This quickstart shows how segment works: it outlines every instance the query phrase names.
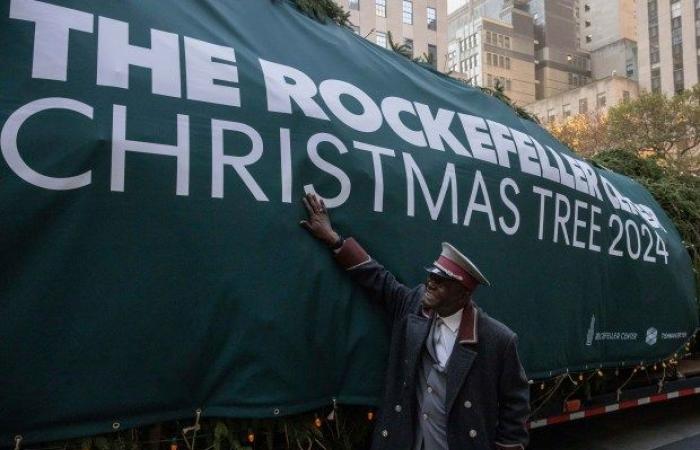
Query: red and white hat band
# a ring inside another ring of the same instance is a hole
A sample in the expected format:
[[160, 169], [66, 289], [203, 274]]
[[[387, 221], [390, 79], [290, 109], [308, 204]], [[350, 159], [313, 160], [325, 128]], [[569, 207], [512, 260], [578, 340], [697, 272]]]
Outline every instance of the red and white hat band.
[[435, 263], [434, 261], [434, 265], [451, 277], [461, 282], [465, 286], [470, 289], [475, 289], [479, 282], [471, 276], [465, 269], [453, 261], [444, 256], [441, 255]]

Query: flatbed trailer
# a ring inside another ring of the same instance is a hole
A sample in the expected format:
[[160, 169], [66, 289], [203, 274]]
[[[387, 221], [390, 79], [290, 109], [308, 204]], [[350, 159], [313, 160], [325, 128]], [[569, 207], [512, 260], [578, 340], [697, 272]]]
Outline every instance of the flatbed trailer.
[[676, 370], [676, 378], [668, 380], [663, 379], [657, 380], [652, 379], [652, 384], [632, 388], [594, 396], [584, 401], [553, 402], [545, 408], [541, 408], [530, 421], [528, 425], [530, 429], [535, 429], [553, 425], [592, 417], [647, 405], [700, 394], [700, 360], [695, 359], [681, 360]]

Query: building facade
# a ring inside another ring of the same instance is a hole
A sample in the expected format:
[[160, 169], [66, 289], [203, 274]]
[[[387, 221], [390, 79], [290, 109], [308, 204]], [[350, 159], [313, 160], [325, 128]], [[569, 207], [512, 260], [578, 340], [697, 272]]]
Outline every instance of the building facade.
[[579, 0], [529, 0], [528, 9], [533, 18], [535, 30], [536, 90], [536, 99], [541, 99], [557, 95], [586, 84], [591, 80], [591, 63], [589, 54], [581, 49], [578, 22]]
[[637, 0], [639, 83], [641, 89], [670, 95], [689, 88], [698, 83], [700, 68], [700, 0]]
[[592, 82], [584, 86], [565, 92], [561, 94], [543, 99], [526, 106], [525, 109], [539, 118], [543, 123], [548, 122], [565, 120], [569, 117], [578, 114], [606, 114], [609, 108], [625, 100], [637, 98], [639, 94], [639, 86], [637, 82], [623, 76], [613, 75], [606, 78]]
[[527, 2], [494, 0], [468, 2], [448, 16], [448, 67], [451, 75], [463, 79], [471, 84], [493, 88], [500, 84], [508, 97], [517, 104], [524, 105], [535, 101], [534, 56], [534, 41], [532, 17], [523, 6]]
[[637, 0], [579, 0], [578, 9], [579, 42], [582, 50], [590, 52], [591, 60], [591, 75], [594, 80], [605, 78], [614, 74], [638, 80], [637, 47], [637, 27], [636, 6]]
[[414, 56], [429, 55], [433, 62], [434, 67], [442, 72], [446, 72], [447, 38], [447, 0], [335, 0], [350, 13], [350, 21], [355, 32], [383, 47], [389, 47], [389, 32], [395, 44], [405, 44], [411, 48]]

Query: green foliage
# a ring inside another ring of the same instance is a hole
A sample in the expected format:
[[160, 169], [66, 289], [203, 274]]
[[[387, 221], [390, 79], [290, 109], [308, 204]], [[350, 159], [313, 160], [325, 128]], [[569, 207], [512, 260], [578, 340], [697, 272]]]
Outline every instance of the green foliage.
[[400, 44], [394, 42], [392, 33], [389, 30], [387, 33], [387, 41], [391, 50], [400, 55], [409, 59], [413, 57], [413, 49], [408, 45], [404, 43]]
[[300, 11], [324, 23], [328, 20], [330, 20], [341, 26], [349, 27], [350, 23], [349, 20], [350, 12], [344, 10], [342, 6], [341, 6], [333, 0], [293, 0], [294, 3]]
[[32, 449], [93, 450], [359, 450], [369, 448], [369, 441], [374, 422], [368, 420], [368, 409], [364, 407], [353, 407], [347, 406], [275, 419], [222, 419], [212, 418], [202, 419], [200, 423], [201, 428], [194, 435], [192, 431], [183, 434], [183, 430], [192, 426], [194, 419], [164, 423], [91, 437], [48, 443], [41, 445], [32, 445]]
[[698, 146], [700, 142], [700, 84], [671, 97], [658, 93], [643, 92], [639, 98], [623, 102], [609, 109], [607, 120], [607, 129], [609, 148], [620, 148], [634, 151], [645, 150], [653, 153], [656, 157], [663, 158], [678, 168], [684, 168], [692, 171], [698, 164]]
[[501, 101], [513, 109], [518, 116], [536, 123], [540, 123], [538, 118], [524, 109], [514, 104], [512, 100], [504, 92], [504, 87], [500, 80], [497, 80], [494, 89], [478, 86], [479, 89], [486, 94], [494, 97]]
[[644, 186], [654, 197], [676, 226], [688, 250], [692, 260], [696, 278], [696, 289], [700, 292], [700, 177], [690, 174], [686, 174], [671, 165], [666, 164], [665, 159], [655, 154], [649, 157], [643, 157], [637, 152], [621, 149], [616, 149], [598, 153], [591, 159], [596, 163], [616, 172], [626, 175], [634, 179]]

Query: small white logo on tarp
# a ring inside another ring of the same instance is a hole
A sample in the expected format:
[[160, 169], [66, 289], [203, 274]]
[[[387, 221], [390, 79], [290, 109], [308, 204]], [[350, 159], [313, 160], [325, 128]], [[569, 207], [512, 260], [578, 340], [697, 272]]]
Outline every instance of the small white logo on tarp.
[[590, 346], [592, 345], [595, 333], [595, 315], [593, 315], [592, 314], [589, 328], [587, 332], [586, 345], [586, 346]]
[[647, 330], [646, 335], [646, 342], [649, 346], [653, 345], [657, 342], [658, 332], [654, 327], [651, 327]]

